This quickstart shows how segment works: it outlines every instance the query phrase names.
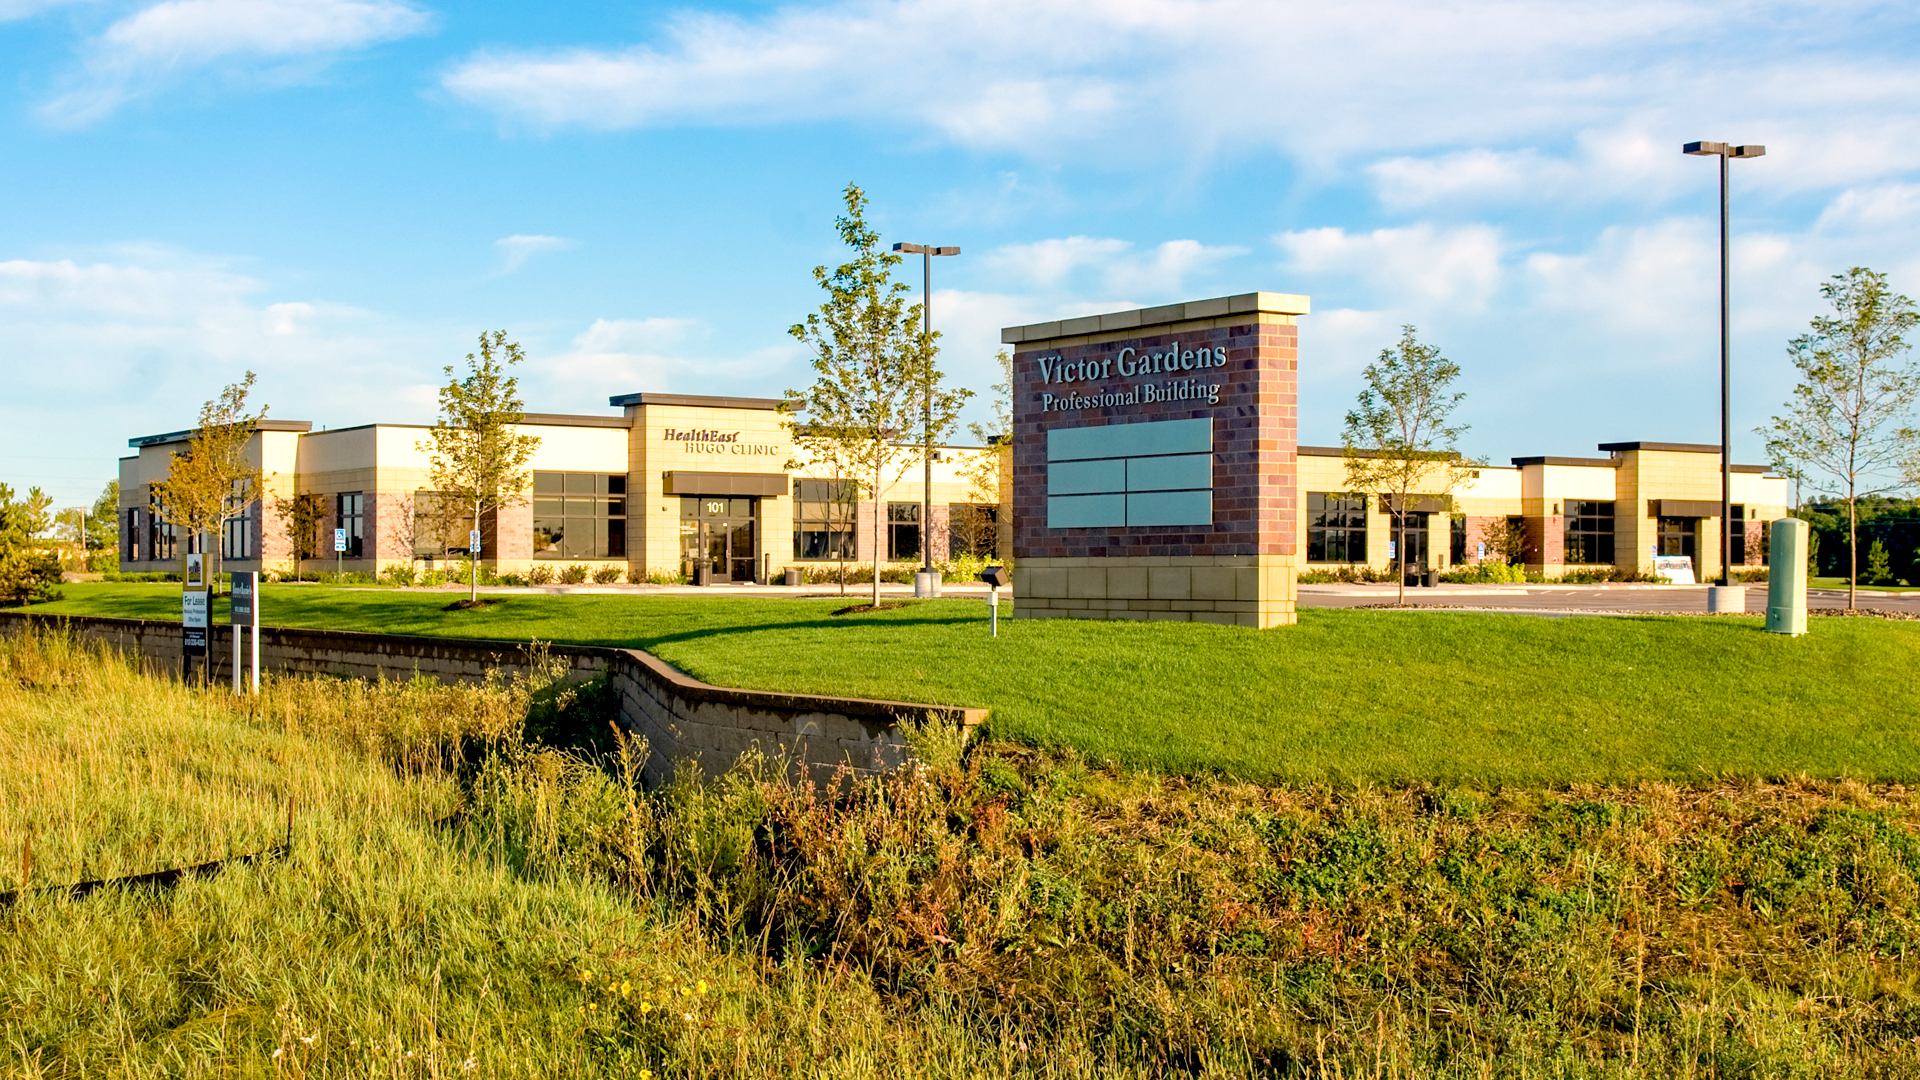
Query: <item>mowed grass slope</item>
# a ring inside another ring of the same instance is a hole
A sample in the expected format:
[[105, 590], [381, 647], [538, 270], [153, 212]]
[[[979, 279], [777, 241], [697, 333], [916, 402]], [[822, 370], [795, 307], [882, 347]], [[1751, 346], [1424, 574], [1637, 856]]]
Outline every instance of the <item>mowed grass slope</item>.
[[[994, 735], [1034, 744], [1071, 746], [1099, 758], [1175, 772], [1213, 771], [1254, 780], [1465, 780], [1488, 784], [1800, 775], [1904, 781], [1920, 778], [1920, 623], [1822, 618], [1798, 640], [1764, 634], [1758, 618], [1548, 618], [1467, 613], [1309, 610], [1295, 628], [1265, 632], [1182, 624], [1003, 620], [998, 640], [987, 638], [983, 604], [936, 600], [882, 613], [832, 616], [840, 601], [657, 596], [515, 596], [479, 612], [446, 612], [449, 594], [269, 586], [264, 607], [270, 624], [460, 637], [578, 642], [644, 648], [700, 678], [723, 685], [991, 707]], [[177, 618], [177, 590], [168, 586], [78, 586], [40, 612]]]

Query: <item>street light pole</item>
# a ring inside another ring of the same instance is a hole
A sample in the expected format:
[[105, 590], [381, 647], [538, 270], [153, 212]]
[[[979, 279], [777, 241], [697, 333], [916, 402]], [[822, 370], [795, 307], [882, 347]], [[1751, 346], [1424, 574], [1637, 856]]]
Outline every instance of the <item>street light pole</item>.
[[[915, 597], [936, 595], [937, 589], [933, 586], [931, 552], [932, 527], [931, 508], [933, 434], [931, 428], [931, 406], [934, 389], [930, 369], [924, 389], [923, 452], [923, 500], [921, 524], [923, 556], [923, 567], [915, 582]], [[958, 246], [939, 247], [907, 243], [894, 243], [892, 251], [904, 253], [918, 253], [923, 255], [923, 342], [931, 351], [930, 292], [931, 257], [957, 255], [962, 251]]]
[[1685, 144], [1683, 153], [1694, 156], [1716, 156], [1719, 160], [1720, 204], [1720, 326], [1722, 495], [1720, 522], [1720, 573], [1718, 583], [1723, 588], [1731, 585], [1731, 561], [1732, 533], [1730, 493], [1731, 455], [1730, 436], [1730, 237], [1728, 161], [1732, 158], [1753, 158], [1765, 155], [1764, 145], [1730, 146], [1726, 143], [1699, 141]]

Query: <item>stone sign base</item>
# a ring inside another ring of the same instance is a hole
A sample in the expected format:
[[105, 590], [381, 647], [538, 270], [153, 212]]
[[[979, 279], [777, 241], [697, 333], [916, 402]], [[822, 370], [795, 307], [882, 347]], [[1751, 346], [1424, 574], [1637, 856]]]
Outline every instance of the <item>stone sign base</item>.
[[1258, 628], [1292, 625], [1296, 622], [1296, 555], [1218, 555], [1214, 556], [1029, 557], [1018, 560], [1013, 574], [1017, 618], [1068, 618], [1194, 621]]

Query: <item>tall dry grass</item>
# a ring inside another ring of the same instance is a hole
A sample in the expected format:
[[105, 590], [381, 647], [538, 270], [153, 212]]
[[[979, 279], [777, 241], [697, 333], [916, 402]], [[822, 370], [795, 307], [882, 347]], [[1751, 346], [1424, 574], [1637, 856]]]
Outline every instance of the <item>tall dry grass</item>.
[[533, 680], [478, 688], [272, 679], [258, 701], [177, 685], [54, 634], [0, 641], [0, 753], [22, 765], [0, 772], [0, 846], [34, 835], [36, 884], [147, 870], [277, 844], [294, 807], [292, 852], [164, 891], [33, 893], [0, 915], [0, 1058], [22, 1076], [553, 1076], [876, 1077], [1311, 1076], [1920, 1076], [1920, 807], [1904, 789], [1808, 781], [1566, 789], [1267, 787], [1128, 771], [1005, 745], [965, 749], [933, 730], [917, 735], [924, 766], [871, 781], [795, 782], [781, 763], [751, 757], [726, 776], [639, 791], [633, 771], [643, 750], [604, 735], [605, 694]]

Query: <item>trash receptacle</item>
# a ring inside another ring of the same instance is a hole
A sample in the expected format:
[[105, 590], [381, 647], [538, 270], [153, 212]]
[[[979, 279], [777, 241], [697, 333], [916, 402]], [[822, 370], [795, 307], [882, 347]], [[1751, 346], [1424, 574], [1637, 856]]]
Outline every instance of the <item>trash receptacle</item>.
[[799, 587], [802, 583], [802, 577], [801, 570], [796, 567], [787, 567], [784, 572], [784, 584], [789, 587]]
[[711, 584], [711, 568], [709, 564], [702, 563], [695, 566], [693, 584], [697, 586], [707, 586]]

